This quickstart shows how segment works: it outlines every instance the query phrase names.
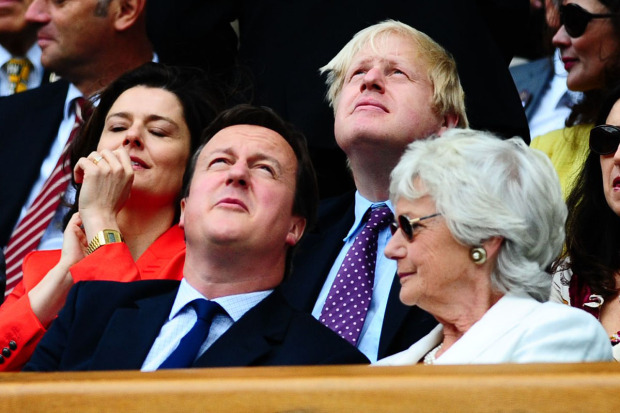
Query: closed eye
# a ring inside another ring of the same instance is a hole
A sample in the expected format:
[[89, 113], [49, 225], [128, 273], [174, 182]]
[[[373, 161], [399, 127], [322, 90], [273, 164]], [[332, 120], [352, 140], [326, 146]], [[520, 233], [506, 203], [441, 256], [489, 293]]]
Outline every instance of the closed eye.
[[230, 163], [228, 159], [221, 157], [217, 158], [215, 158], [209, 162], [208, 167], [210, 169], [221, 169], [226, 166]]
[[262, 171], [270, 175], [270, 176], [274, 177], [276, 176], [276, 172], [275, 168], [270, 165], [266, 164], [259, 164], [255, 167], [260, 171]]
[[126, 126], [122, 125], [110, 125], [108, 128], [109, 131], [114, 132], [121, 132], [126, 130], [127, 128]]
[[157, 136], [158, 137], [164, 137], [169, 135], [164, 131], [160, 129], [150, 129], [149, 132], [153, 135]]

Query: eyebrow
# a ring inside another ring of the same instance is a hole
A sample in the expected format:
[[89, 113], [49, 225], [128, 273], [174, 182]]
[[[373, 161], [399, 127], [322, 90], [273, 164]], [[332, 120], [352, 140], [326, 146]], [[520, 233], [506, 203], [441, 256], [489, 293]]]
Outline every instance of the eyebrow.
[[[262, 153], [257, 153], [252, 155], [248, 158], [250, 162], [258, 160], [264, 160], [269, 162], [273, 164], [273, 166], [277, 169], [278, 173], [281, 173], [282, 167], [279, 161], [275, 158], [269, 155]], [[225, 154], [231, 156], [236, 157], [234, 150], [230, 147], [222, 149], [215, 149], [214, 151], [207, 153], [207, 158], [211, 157], [218, 154]]]
[[[163, 116], [154, 114], [151, 114], [146, 117], [146, 122], [160, 121], [164, 121], [169, 123], [178, 128], [179, 125], [175, 121], [168, 117]], [[118, 117], [129, 120], [134, 116], [127, 112], [118, 112], [110, 114], [106, 117], [106, 121], [111, 118]]]

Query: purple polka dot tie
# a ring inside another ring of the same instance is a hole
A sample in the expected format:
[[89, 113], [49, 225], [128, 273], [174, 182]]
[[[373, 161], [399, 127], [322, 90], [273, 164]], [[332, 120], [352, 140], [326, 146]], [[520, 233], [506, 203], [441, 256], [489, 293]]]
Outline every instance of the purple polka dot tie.
[[321, 313], [320, 321], [352, 344], [356, 346], [367, 314], [372, 296], [377, 250], [378, 234], [393, 220], [393, 214], [386, 205], [367, 211], [368, 218], [365, 226], [355, 239], [352, 245], [347, 253], [332, 285]]

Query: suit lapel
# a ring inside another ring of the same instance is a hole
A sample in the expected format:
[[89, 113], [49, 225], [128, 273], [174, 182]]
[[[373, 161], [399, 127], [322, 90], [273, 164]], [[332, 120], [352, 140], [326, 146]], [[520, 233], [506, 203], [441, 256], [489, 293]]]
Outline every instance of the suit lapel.
[[92, 370], [140, 369], [145, 359], [169, 314], [177, 292], [178, 287], [164, 294], [136, 301], [135, 307], [118, 308], [112, 316], [93, 356]]
[[257, 361], [269, 354], [273, 348], [283, 341], [292, 317], [292, 311], [280, 292], [277, 290], [249, 311], [227, 331], [194, 363], [194, 367], [216, 367], [247, 366], [256, 365]]
[[333, 201], [334, 206], [327, 204], [325, 208], [328, 216], [319, 218], [319, 222], [315, 230], [306, 235], [295, 254], [293, 261], [293, 271], [289, 280], [282, 285], [282, 291], [290, 303], [302, 311], [311, 312], [331, 268], [344, 244], [343, 240], [354, 221], [354, 196], [352, 192]]

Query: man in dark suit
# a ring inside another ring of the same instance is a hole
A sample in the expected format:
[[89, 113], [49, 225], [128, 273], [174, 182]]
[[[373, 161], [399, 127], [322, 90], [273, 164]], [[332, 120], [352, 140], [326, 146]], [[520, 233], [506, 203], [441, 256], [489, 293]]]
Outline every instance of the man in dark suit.
[[[205, 143], [195, 154], [188, 169], [185, 197], [182, 201], [180, 224], [185, 230], [187, 247], [183, 281], [149, 281], [134, 283], [110, 283], [94, 282], [78, 283], [69, 295], [66, 305], [37, 348], [25, 370], [75, 370], [130, 369], [154, 370], [161, 367], [190, 367], [367, 363], [367, 359], [351, 345], [307, 314], [292, 308], [277, 288], [286, 274], [292, 250], [314, 218], [318, 196], [315, 177], [303, 136], [283, 121], [271, 110], [243, 105], [224, 112], [204, 131]], [[214, 317], [188, 361], [181, 365], [171, 363], [168, 358], [194, 329], [193, 325], [199, 323], [192, 303], [205, 299], [218, 303], [221, 309]]]
[[[454, 60], [441, 46], [424, 34], [402, 23], [386, 22], [363, 29], [321, 70], [328, 74], [328, 98], [335, 111], [335, 134], [338, 145], [345, 152], [358, 191], [321, 202], [317, 227], [302, 243], [293, 263], [293, 276], [284, 287], [288, 300], [322, 320], [325, 304], [334, 294], [333, 288], [340, 282], [341, 266], [350, 247], [359, 241], [355, 238], [365, 229], [364, 220], [368, 210], [386, 206], [393, 212], [388, 193], [390, 173], [410, 141], [438, 134], [451, 127], [467, 127], [463, 92]], [[399, 285], [396, 276], [396, 263], [384, 257], [383, 250], [391, 235], [387, 227], [379, 232], [374, 273], [369, 281], [373, 288], [370, 303], [356, 346], [372, 361], [405, 349], [427, 333], [437, 322], [420, 308], [404, 306], [398, 299]]]
[[[38, 43], [42, 50], [41, 61], [45, 68], [61, 76], [63, 80], [18, 94], [0, 99], [0, 159], [5, 166], [0, 173], [0, 193], [5, 194], [0, 207], [0, 246], [5, 247], [17, 222], [22, 218], [52, 172], [68, 140], [75, 121], [75, 99], [82, 97], [88, 98], [121, 74], [153, 59], [153, 49], [146, 35], [144, 16], [145, 0], [87, 0], [75, 3], [75, 7], [66, 7], [61, 3], [38, 0], [33, 0], [26, 13], [26, 19], [38, 29]], [[59, 224], [65, 211], [60, 208], [42, 239], [43, 249], [60, 248], [62, 241], [62, 229]], [[6, 280], [14, 285], [15, 280]], [[7, 252], [7, 263], [11, 260]], [[7, 274], [13, 271], [7, 267]]]

